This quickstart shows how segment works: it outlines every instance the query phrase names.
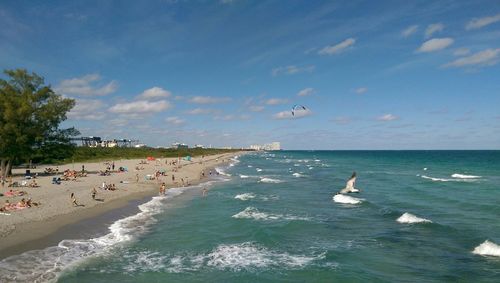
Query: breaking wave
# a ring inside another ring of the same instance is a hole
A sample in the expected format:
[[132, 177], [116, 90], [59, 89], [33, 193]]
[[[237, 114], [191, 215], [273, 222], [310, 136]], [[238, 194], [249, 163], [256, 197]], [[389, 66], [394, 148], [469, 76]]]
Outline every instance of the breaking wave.
[[404, 214], [399, 217], [396, 221], [400, 223], [405, 223], [409, 224], [416, 223], [432, 223], [432, 221], [424, 218], [421, 218], [407, 212], [404, 213]]
[[307, 221], [311, 219], [307, 217], [302, 217], [291, 215], [274, 214], [262, 212], [260, 212], [257, 208], [253, 207], [247, 207], [246, 209], [232, 216], [232, 218], [246, 219], [263, 220], [267, 221], [272, 220], [298, 220]]
[[487, 240], [475, 248], [472, 252], [472, 253], [485, 256], [493, 256], [500, 257], [500, 246], [488, 240]]

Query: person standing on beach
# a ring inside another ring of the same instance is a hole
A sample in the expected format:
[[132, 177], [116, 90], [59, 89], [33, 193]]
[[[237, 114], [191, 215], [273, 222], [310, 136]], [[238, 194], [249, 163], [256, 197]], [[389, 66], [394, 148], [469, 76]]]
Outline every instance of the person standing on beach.
[[91, 195], [93, 200], [95, 200], [95, 199], [97, 192], [96, 188], [94, 186], [91, 193]]
[[140, 174], [136, 173], [136, 183], [140, 182], [139, 181], [139, 175]]
[[113, 160], [112, 165], [112, 171], [116, 170], [115, 169], [115, 164]]
[[75, 196], [74, 193], [71, 193], [71, 196], [70, 196], [73, 206], [79, 206], [79, 204], [78, 204]]
[[202, 196], [205, 197], [207, 196], [208, 190], [205, 186], [202, 191]]
[[82, 164], [82, 173], [85, 173], [85, 166], [86, 165]]
[[165, 183], [162, 183], [162, 184], [159, 191], [159, 195], [165, 195], [166, 190], [166, 186]]
[[174, 184], [175, 181], [175, 177], [173, 173], [172, 175], [172, 181]]

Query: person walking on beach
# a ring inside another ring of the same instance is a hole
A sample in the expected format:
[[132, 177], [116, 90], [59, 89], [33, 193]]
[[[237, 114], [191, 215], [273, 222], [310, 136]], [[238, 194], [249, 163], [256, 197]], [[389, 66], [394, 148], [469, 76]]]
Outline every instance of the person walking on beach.
[[70, 196], [73, 206], [79, 206], [79, 204], [78, 204], [75, 196], [74, 193], [71, 193], [71, 196]]
[[93, 200], [95, 200], [95, 199], [97, 192], [96, 188], [94, 186], [91, 193], [91, 195]]
[[82, 168], [81, 172], [84, 173], [85, 173], [85, 166], [86, 165], [82, 164]]
[[139, 175], [140, 174], [136, 173], [136, 183], [140, 182], [139, 181]]

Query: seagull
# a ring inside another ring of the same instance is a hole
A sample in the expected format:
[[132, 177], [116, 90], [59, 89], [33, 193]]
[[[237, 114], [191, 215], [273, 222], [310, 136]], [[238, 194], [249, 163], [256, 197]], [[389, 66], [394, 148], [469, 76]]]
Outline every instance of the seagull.
[[358, 193], [361, 191], [358, 189], [354, 188], [355, 183], [356, 179], [356, 172], [353, 172], [352, 176], [349, 179], [346, 184], [346, 187], [339, 192], [340, 194], [353, 193]]

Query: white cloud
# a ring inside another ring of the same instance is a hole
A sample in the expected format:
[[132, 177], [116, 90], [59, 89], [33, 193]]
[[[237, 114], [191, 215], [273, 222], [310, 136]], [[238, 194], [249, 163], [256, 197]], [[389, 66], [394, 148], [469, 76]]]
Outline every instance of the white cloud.
[[387, 121], [391, 121], [399, 119], [400, 118], [392, 114], [386, 114], [384, 115], [383, 115], [379, 117], [377, 117], [377, 120], [387, 122]]
[[309, 96], [315, 93], [315, 90], [312, 88], [307, 88], [300, 90], [297, 94], [297, 96]]
[[453, 53], [454, 56], [461, 56], [468, 55], [470, 53], [470, 49], [466, 48], [458, 48], [454, 50]]
[[499, 60], [500, 52], [500, 48], [495, 49], [488, 49], [478, 52], [466, 57], [459, 58], [451, 62], [444, 65], [444, 67], [453, 67], [476, 66], [491, 66], [497, 64]]
[[180, 118], [176, 116], [172, 116], [174, 117], [167, 117], [165, 120], [167, 123], [175, 125], [181, 125], [185, 123], [185, 120]]
[[319, 52], [318, 50], [318, 54], [323, 55], [331, 55], [340, 53], [346, 49], [347, 48], [353, 45], [356, 41], [356, 39], [354, 38], [349, 38], [337, 44], [332, 46], [327, 46], [322, 49]]
[[268, 99], [265, 103], [265, 104], [270, 105], [277, 105], [284, 104], [288, 103], [288, 100], [286, 99], [274, 98], [270, 98], [272, 99]]
[[100, 120], [104, 118], [105, 114], [103, 110], [104, 104], [101, 100], [93, 99], [76, 99], [75, 102], [76, 102], [75, 106], [68, 114], [68, 118], [72, 119], [81, 120]]
[[198, 108], [187, 111], [186, 113], [192, 115], [199, 115], [210, 114], [214, 114], [219, 113], [219, 111], [214, 109], [201, 108]]
[[98, 74], [90, 74], [79, 78], [74, 78], [61, 81], [59, 85], [55, 87], [55, 91], [62, 94], [67, 95], [97, 96], [104, 96], [112, 93], [116, 91], [118, 87], [118, 82], [112, 81], [100, 87], [91, 85], [94, 83], [102, 79], [100, 77]]
[[401, 32], [401, 34], [403, 37], [407, 37], [415, 33], [418, 29], [418, 25], [413, 25], [406, 28], [406, 29]]
[[428, 25], [428, 26], [425, 31], [425, 36], [426, 38], [431, 37], [434, 33], [442, 31], [444, 29], [444, 25], [441, 23], [434, 23], [436, 24], [432, 24]]
[[146, 90], [141, 93], [138, 97], [147, 99], [148, 98], [160, 98], [169, 97], [171, 96], [171, 92], [160, 87], [153, 87], [151, 88]]
[[500, 13], [493, 16], [491, 16], [480, 18], [475, 18], [468, 22], [465, 28], [467, 30], [478, 29], [483, 27], [500, 21]]
[[127, 103], [119, 103], [109, 108], [109, 111], [114, 113], [129, 114], [146, 114], [154, 112], [159, 112], [163, 111], [172, 107], [169, 101], [163, 100], [159, 100], [161, 101], [156, 101], [152, 102], [148, 101], [135, 101]]
[[313, 113], [308, 109], [304, 110], [300, 109], [295, 111], [293, 115], [292, 112], [293, 111], [284, 111], [274, 114], [273, 117], [275, 119], [297, 119], [309, 116]]
[[264, 106], [258, 105], [251, 105], [253, 106], [249, 106], [249, 110], [253, 112], [262, 112], [265, 108]]
[[305, 72], [310, 73], [314, 71], [316, 66], [312, 65], [304, 66], [303, 67], [292, 65], [288, 65], [290, 66], [285, 66], [279, 67], [272, 69], [271, 73], [273, 76], [277, 76], [282, 74], [291, 75]]
[[227, 97], [221, 97], [201, 96], [195, 96], [188, 100], [188, 102], [192, 103], [201, 104], [211, 104], [222, 103], [231, 101], [231, 98]]
[[427, 41], [423, 43], [417, 51], [420, 52], [432, 52], [436, 51], [441, 50], [453, 44], [454, 40], [451, 38], [435, 38]]
[[367, 92], [368, 90], [368, 88], [364, 87], [360, 87], [354, 90], [354, 92], [358, 94], [362, 94]]

